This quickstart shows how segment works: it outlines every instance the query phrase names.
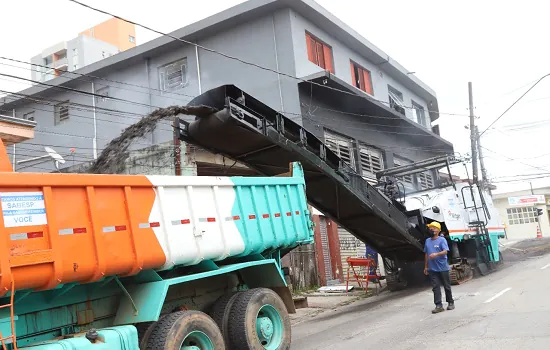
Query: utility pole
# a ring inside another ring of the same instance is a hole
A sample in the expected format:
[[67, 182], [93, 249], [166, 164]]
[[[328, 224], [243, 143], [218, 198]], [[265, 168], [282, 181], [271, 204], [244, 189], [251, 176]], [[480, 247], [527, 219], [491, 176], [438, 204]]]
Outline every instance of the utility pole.
[[470, 122], [470, 126], [471, 148], [472, 161], [473, 183], [476, 184], [478, 183], [478, 173], [477, 158], [476, 135], [475, 121], [474, 110], [473, 98], [472, 83], [468, 81], [469, 99]]
[[488, 179], [487, 170], [484, 163], [484, 160], [482, 148], [480, 141], [480, 137], [479, 130], [478, 126], [475, 126], [477, 148], [480, 161], [480, 168], [483, 180], [484, 187], [486, 188], [489, 193], [489, 195], [492, 195]]

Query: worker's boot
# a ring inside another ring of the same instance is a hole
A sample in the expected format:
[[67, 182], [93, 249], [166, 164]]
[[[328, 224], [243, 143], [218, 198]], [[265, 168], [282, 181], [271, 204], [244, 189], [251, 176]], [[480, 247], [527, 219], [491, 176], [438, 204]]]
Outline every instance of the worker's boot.
[[445, 310], [442, 306], [437, 306], [436, 308], [432, 310], [432, 314], [434, 314], [442, 312]]
[[455, 308], [454, 301], [453, 303], [449, 303], [447, 309], [448, 310], [454, 310]]

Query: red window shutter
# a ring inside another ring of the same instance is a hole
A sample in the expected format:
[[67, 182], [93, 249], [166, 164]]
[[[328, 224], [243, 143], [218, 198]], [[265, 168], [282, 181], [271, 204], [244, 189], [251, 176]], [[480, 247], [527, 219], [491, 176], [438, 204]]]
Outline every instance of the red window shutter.
[[317, 42], [315, 43], [316, 55], [316, 64], [324, 69], [326, 69], [326, 64], [324, 54], [323, 44], [319, 42]]
[[323, 45], [323, 53], [325, 64], [324, 68], [329, 71], [333, 74], [335, 73], [332, 58], [332, 49], [329, 47], [325, 45]]
[[356, 83], [357, 81], [357, 77], [355, 73], [355, 66], [353, 62], [351, 61], [350, 60], [350, 65], [352, 81], [352, 85], [356, 87], [357, 87]]
[[307, 47], [308, 59], [312, 62], [317, 64], [315, 52], [315, 43], [313, 39], [310, 35], [306, 33], [306, 43]]
[[373, 95], [373, 91], [370, 72], [366, 70], [362, 70], [363, 74], [364, 82], [364, 91], [372, 95]]

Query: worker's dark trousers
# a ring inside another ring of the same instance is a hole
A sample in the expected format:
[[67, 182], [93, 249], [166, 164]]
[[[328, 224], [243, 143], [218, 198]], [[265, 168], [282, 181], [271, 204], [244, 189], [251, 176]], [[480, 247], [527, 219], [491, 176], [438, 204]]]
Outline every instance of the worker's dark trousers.
[[446, 303], [455, 303], [452, 297], [451, 286], [449, 271], [437, 272], [429, 271], [429, 276], [432, 284], [434, 297], [434, 302], [437, 307], [442, 307], [442, 302], [441, 287], [442, 285], [445, 291]]

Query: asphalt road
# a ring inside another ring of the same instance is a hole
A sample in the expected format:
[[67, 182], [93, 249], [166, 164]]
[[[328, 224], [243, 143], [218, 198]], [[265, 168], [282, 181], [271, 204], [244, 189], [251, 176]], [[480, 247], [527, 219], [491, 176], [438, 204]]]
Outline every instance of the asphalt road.
[[335, 311], [328, 312], [293, 327], [292, 349], [416, 349], [499, 349], [550, 349], [550, 254], [510, 259], [503, 268], [493, 274], [472, 280], [460, 286], [453, 286], [456, 309], [432, 316], [433, 300], [431, 289], [425, 288], [385, 294], [357, 302]]

